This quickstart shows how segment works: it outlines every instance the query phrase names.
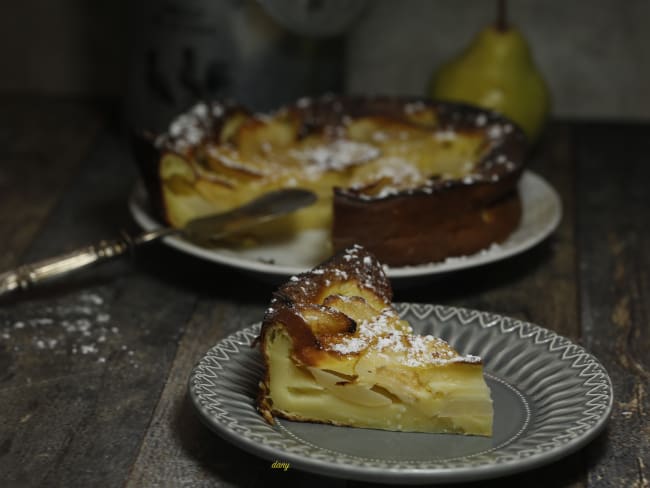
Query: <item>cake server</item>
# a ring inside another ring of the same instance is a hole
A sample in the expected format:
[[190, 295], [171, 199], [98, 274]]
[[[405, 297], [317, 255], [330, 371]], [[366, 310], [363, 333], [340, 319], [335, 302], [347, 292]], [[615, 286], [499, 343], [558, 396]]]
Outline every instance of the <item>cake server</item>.
[[118, 239], [104, 241], [58, 256], [33, 263], [24, 265], [0, 274], [0, 296], [19, 290], [26, 290], [37, 284], [122, 255], [135, 248], [167, 236], [178, 234], [195, 243], [205, 246], [221, 238], [275, 219], [312, 204], [316, 201], [316, 195], [311, 191], [300, 189], [284, 189], [267, 193], [244, 205], [223, 213], [215, 214], [191, 220], [182, 228], [164, 227], [132, 236], [125, 233]]

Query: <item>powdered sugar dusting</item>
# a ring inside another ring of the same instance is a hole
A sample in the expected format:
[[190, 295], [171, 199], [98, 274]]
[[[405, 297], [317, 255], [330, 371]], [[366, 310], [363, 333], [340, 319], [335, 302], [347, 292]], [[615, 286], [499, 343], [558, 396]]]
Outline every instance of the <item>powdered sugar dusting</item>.
[[[455, 123], [465, 119], [461, 111], [450, 110], [447, 122], [438, 126], [409, 127], [383, 123], [371, 124], [369, 133], [354, 131], [352, 127], [356, 119], [364, 119], [363, 114], [343, 114], [346, 105], [334, 97], [322, 96], [317, 101], [306, 97], [295, 101], [300, 121], [304, 122], [299, 131], [292, 126], [292, 144], [275, 143], [273, 138], [258, 141], [254, 151], [245, 150], [251, 143], [240, 147], [229, 138], [225, 143], [221, 140], [222, 122], [229, 120], [228, 112], [235, 108], [234, 112], [262, 125], [287, 124], [285, 117], [292, 112], [288, 106], [274, 112], [250, 114], [243, 108], [228, 102], [198, 103], [189, 110], [178, 116], [170, 125], [166, 134], [160, 136], [156, 141], [157, 147], [170, 149], [188, 156], [199, 178], [216, 183], [238, 186], [240, 179], [228, 176], [231, 169], [244, 172], [249, 176], [281, 182], [289, 188], [320, 179], [329, 171], [345, 172], [345, 176], [351, 178], [338, 185], [362, 201], [370, 201], [400, 195], [431, 194], [441, 188], [440, 179], [462, 181], [467, 184], [500, 180], [496, 173], [469, 174], [473, 169], [461, 160], [463, 171], [446, 172], [426, 165], [413, 152], [428, 153], [428, 143], [432, 146], [431, 151], [457, 146], [455, 142], [464, 140], [465, 134]], [[481, 111], [467, 120], [487, 136], [487, 142], [496, 148], [514, 128], [511, 124], [499, 122]], [[430, 104], [418, 100], [403, 104], [403, 111], [407, 119], [418, 119], [421, 112], [430, 110]], [[502, 165], [497, 169], [501, 172], [516, 170], [516, 164], [509, 160], [485, 161], [485, 167]], [[319, 108], [324, 102], [328, 116], [321, 119]], [[200, 144], [208, 148], [207, 152], [190, 150]], [[217, 164], [205, 165], [202, 156], [209, 155], [208, 162]], [[420, 136], [426, 139], [427, 146], [421, 146]], [[445, 112], [444, 107], [431, 112]], [[370, 169], [364, 171], [364, 164]]]
[[393, 308], [385, 308], [373, 319], [358, 322], [355, 334], [346, 336], [334, 343], [326, 345], [326, 349], [342, 354], [358, 354], [369, 349], [378, 352], [390, 352], [398, 362], [410, 367], [420, 367], [428, 365], [439, 365], [457, 362], [464, 362], [477, 363], [481, 361], [478, 357], [469, 355], [461, 356], [445, 341], [430, 335], [421, 336], [413, 334], [412, 328], [401, 321]]
[[27, 350], [33, 350], [58, 354], [83, 355], [102, 363], [106, 362], [116, 344], [123, 340], [118, 326], [109, 312], [104, 297], [97, 293], [84, 291], [75, 296], [67, 298], [64, 302], [28, 308], [20, 313], [20, 320], [14, 320], [0, 312], [0, 340], [12, 340], [14, 354]]
[[291, 303], [299, 305], [322, 300], [323, 292], [332, 286], [343, 284], [355, 285], [371, 292], [381, 300], [388, 304], [392, 296], [391, 290], [385, 273], [377, 260], [358, 245], [354, 245], [339, 253], [336, 257], [311, 271], [292, 277], [279, 289], [278, 294], [271, 301], [272, 312], [267, 313], [267, 317], [276, 313]]
[[482, 127], [486, 125], [487, 121], [487, 116], [484, 114], [480, 114], [476, 117], [475, 122], [476, 126], [478, 127]]
[[205, 135], [205, 119], [208, 112], [207, 107], [204, 103], [199, 103], [190, 111], [181, 115], [174, 120], [169, 127], [169, 134], [176, 139], [178, 144], [182, 146], [189, 146], [198, 144], [202, 140]]
[[365, 187], [378, 181], [385, 180], [391, 182], [383, 184], [379, 192], [373, 195], [368, 195], [361, 193], [361, 197], [378, 198], [382, 198], [390, 195], [397, 194], [407, 189], [413, 188], [421, 185], [425, 182], [426, 178], [425, 174], [413, 163], [405, 159], [393, 156], [381, 159], [382, 165], [373, 172], [370, 179], [366, 176], [358, 180], [352, 180], [350, 186], [351, 188], [363, 191]]
[[485, 257], [485, 256], [500, 252], [503, 250], [503, 246], [498, 243], [493, 243], [489, 246], [471, 255], [451, 256], [442, 261], [435, 263], [426, 263], [410, 266], [406, 266], [392, 267], [388, 265], [383, 265], [385, 273], [388, 273], [391, 269], [410, 270], [416, 270], [421, 268], [424, 266], [429, 266], [433, 264], [442, 266], [445, 265], [452, 265]]
[[377, 158], [380, 154], [379, 149], [371, 145], [342, 139], [338, 139], [330, 143], [301, 149], [294, 149], [289, 152], [290, 156], [308, 164], [305, 169], [312, 176], [316, 176], [323, 172], [332, 170], [339, 171], [351, 166], [358, 164]]
[[225, 109], [221, 104], [214, 102], [209, 105], [204, 102], [198, 102], [191, 109], [175, 118], [169, 125], [167, 135], [163, 135], [156, 139], [155, 144], [158, 148], [167, 144], [176, 151], [181, 152], [185, 151], [189, 147], [196, 146], [210, 134], [213, 124], [213, 120], [223, 115]]
[[358, 353], [364, 350], [370, 346], [372, 342], [381, 337], [389, 337], [393, 335], [394, 329], [390, 324], [390, 320], [396, 320], [395, 312], [391, 308], [386, 308], [371, 322], [367, 321], [363, 321], [357, 324], [357, 330], [356, 335], [344, 337], [340, 342], [330, 345], [329, 348], [334, 351], [343, 354]]
[[417, 101], [409, 103], [408, 103], [404, 105], [404, 112], [407, 114], [412, 114], [423, 111], [427, 108], [425, 104], [421, 101]]
[[342, 259], [348, 262], [355, 263], [356, 268], [359, 273], [358, 277], [363, 287], [376, 293], [379, 293], [373, 273], [375, 269], [380, 272], [380, 276], [386, 280], [383, 268], [380, 267], [378, 262], [369, 255], [366, 252], [362, 246], [356, 244], [345, 250]]
[[448, 130], [441, 130], [434, 132], [433, 136], [436, 140], [441, 141], [452, 141], [456, 140], [457, 136], [457, 134], [454, 130], [450, 129], [446, 129]]
[[504, 128], [500, 125], [499, 124], [495, 124], [490, 126], [489, 126], [487, 130], [487, 134], [488, 138], [493, 140], [502, 138], [504, 132]]

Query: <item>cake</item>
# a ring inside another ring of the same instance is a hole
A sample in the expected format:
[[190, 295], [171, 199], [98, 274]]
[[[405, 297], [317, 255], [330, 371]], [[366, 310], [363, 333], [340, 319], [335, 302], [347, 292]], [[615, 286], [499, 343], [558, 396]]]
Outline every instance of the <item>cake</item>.
[[522, 208], [516, 186], [522, 171], [525, 146], [523, 133], [514, 124], [492, 112], [460, 104], [401, 98], [331, 97], [304, 99], [269, 114], [256, 114], [233, 102], [200, 103], [171, 122], [168, 132], [135, 138], [136, 155], [155, 211], [164, 222], [178, 228], [193, 218], [232, 209], [266, 192], [280, 188], [299, 187], [314, 191], [319, 196], [317, 203], [280, 220], [235, 238], [232, 245], [289, 239], [310, 228], [327, 230], [330, 254], [358, 243], [370, 250], [384, 263], [391, 266], [415, 265], [473, 253], [506, 239], [519, 223]]
[[265, 314], [258, 342], [265, 367], [257, 402], [259, 412], [272, 424], [277, 417], [304, 422], [316, 422], [344, 426], [400, 431], [461, 434], [491, 436], [493, 409], [489, 389], [483, 377], [481, 358], [469, 355], [461, 355], [442, 339], [414, 334], [412, 327], [400, 318], [392, 303], [392, 290], [379, 261], [361, 246], [354, 246], [339, 253], [311, 271], [293, 277], [276, 291]]

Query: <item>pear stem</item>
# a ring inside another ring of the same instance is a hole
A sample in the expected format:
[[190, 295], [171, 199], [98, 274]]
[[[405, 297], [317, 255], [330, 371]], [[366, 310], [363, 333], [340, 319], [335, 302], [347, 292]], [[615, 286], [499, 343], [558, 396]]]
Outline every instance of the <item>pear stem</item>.
[[508, 29], [507, 8], [507, 0], [498, 0], [497, 5], [497, 21], [496, 26], [499, 31], [503, 32]]

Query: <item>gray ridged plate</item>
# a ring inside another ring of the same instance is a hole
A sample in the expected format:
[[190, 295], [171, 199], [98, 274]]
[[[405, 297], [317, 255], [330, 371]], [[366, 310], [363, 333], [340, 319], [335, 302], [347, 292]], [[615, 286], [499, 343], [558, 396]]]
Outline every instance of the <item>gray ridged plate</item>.
[[266, 423], [255, 409], [257, 386], [262, 373], [261, 357], [257, 348], [249, 347], [259, 331], [258, 323], [225, 338], [209, 350], [192, 372], [189, 383], [190, 396], [204, 422], [221, 436], [243, 449], [269, 460], [289, 463], [290, 467], [342, 478], [404, 484], [436, 483], [477, 480], [502, 476], [529, 469], [557, 460], [586, 444], [604, 427], [611, 411], [613, 399], [611, 380], [601, 364], [581, 347], [547, 329], [511, 318], [466, 309], [420, 304], [397, 304], [400, 315], [409, 321], [417, 332], [444, 338], [463, 354], [476, 354], [483, 358], [487, 382], [491, 388], [495, 411], [493, 438], [453, 435], [391, 432], [330, 426], [279, 420], [274, 427]]

